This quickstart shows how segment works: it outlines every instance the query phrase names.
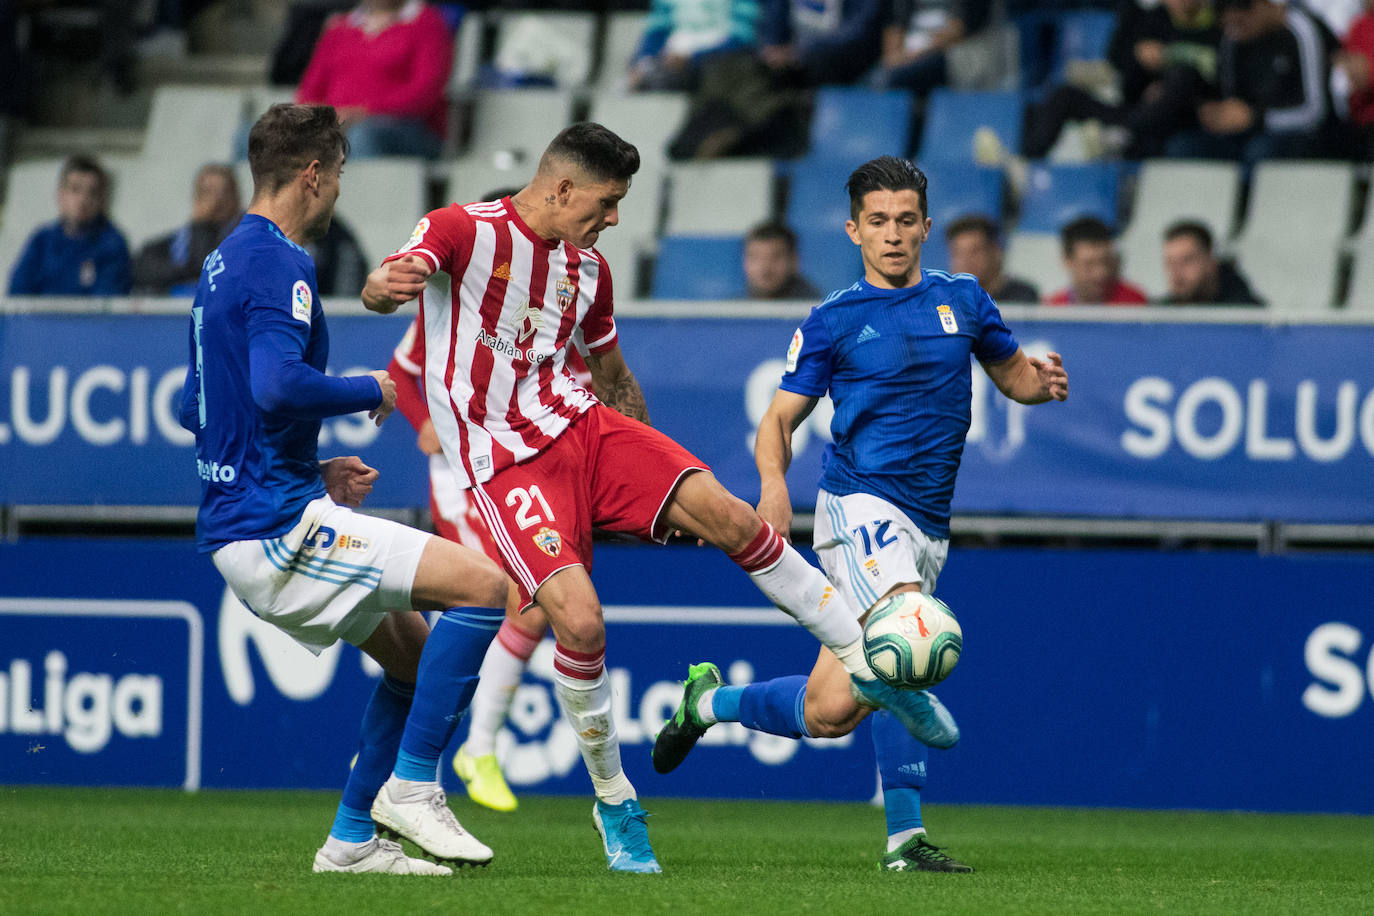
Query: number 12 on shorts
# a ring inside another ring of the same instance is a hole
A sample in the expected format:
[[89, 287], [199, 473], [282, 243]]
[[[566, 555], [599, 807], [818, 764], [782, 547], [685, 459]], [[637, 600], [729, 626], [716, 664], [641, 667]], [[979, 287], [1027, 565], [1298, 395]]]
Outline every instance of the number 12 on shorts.
[[891, 521], [880, 521], [872, 524], [861, 525], [851, 529], [853, 536], [862, 541], [865, 558], [872, 556], [875, 550], [880, 550], [897, 542], [897, 537], [889, 532]]

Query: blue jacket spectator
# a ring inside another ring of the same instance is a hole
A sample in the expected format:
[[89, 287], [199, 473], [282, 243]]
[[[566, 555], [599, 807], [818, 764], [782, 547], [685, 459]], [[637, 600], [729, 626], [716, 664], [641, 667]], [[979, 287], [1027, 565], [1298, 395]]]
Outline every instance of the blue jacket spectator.
[[808, 86], [851, 83], [864, 74], [879, 60], [886, 0], [832, 0], [823, 4], [811, 0], [765, 0], [760, 35], [763, 60], [775, 69], [796, 69]]
[[131, 287], [130, 255], [126, 240], [106, 216], [109, 187], [108, 175], [94, 158], [77, 154], [68, 159], [61, 170], [57, 195], [59, 219], [54, 223], [40, 228], [30, 237], [13, 269], [9, 290], [10, 295], [103, 296], [108, 295], [127, 295]]
[[752, 50], [757, 47], [760, 12], [759, 0], [661, 0], [653, 0], [636, 60], [632, 63], [629, 80], [631, 88], [650, 90], [691, 90], [698, 84], [700, 60], [711, 55], [732, 51]]

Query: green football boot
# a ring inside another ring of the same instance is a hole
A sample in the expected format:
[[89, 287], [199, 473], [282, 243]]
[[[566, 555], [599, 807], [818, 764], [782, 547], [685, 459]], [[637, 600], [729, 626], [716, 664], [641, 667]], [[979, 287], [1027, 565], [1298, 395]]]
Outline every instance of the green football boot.
[[652, 762], [656, 771], [665, 774], [676, 768], [685, 758], [712, 723], [702, 723], [697, 712], [698, 701], [706, 691], [724, 685], [720, 670], [714, 664], [707, 662], [690, 666], [684, 688], [683, 699], [672, 718], [666, 722], [658, 735], [652, 750]]
[[938, 847], [928, 842], [924, 834], [917, 833], [897, 849], [884, 855], [881, 861], [882, 868], [886, 871], [920, 871], [954, 873], [971, 873], [975, 869], [958, 861]]

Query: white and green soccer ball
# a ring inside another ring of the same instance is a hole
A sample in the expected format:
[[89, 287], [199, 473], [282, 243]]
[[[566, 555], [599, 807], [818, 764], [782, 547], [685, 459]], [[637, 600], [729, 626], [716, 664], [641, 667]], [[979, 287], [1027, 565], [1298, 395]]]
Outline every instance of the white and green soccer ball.
[[900, 689], [927, 689], [943, 681], [955, 668], [962, 650], [962, 630], [954, 614], [940, 599], [918, 592], [906, 591], [887, 597], [872, 610], [864, 627], [864, 653], [869, 666], [885, 683]]

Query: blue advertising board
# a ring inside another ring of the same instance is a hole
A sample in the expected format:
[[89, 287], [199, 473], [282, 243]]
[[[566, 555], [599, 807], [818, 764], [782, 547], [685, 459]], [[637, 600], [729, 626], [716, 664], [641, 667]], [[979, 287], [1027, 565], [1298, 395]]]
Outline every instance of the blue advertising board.
[[[1027, 407], [1009, 402], [976, 368], [972, 425], [954, 501], [955, 513], [1342, 523], [1374, 522], [1374, 486], [1374, 447], [1374, 325], [1300, 325], [1062, 321], [1037, 313], [1011, 324], [1027, 352], [1060, 351], [1070, 374], [1071, 396], [1066, 403]], [[174, 420], [187, 351], [185, 320], [170, 316], [0, 315], [0, 504], [192, 505], [199, 498], [189, 437]], [[759, 489], [751, 452], [753, 433], [776, 387], [795, 321], [775, 318], [657, 318], [633, 316], [620, 319], [622, 347], [644, 388], [654, 423], [698, 454], [731, 490], [751, 499]], [[409, 508], [426, 504], [425, 466], [405, 420], [394, 416], [380, 431], [358, 414], [326, 422], [321, 454], [356, 453], [383, 472], [371, 501], [378, 507]], [[331, 370], [344, 374], [385, 366], [406, 325], [406, 317], [348, 316], [331, 319]], [[824, 401], [796, 434], [789, 483], [799, 510], [812, 506], [830, 414]]]
[[[1374, 561], [1364, 556], [1002, 549], [955, 551], [937, 591], [960, 614], [965, 655], [938, 693], [960, 722], [964, 739], [951, 751], [931, 751], [927, 798], [949, 802], [1207, 808], [1374, 813], [1374, 789], [1366, 764], [1374, 755], [1374, 619], [1367, 597]], [[351, 648], [335, 646], [317, 659], [244, 610], [190, 543], [35, 540], [0, 546], [0, 784], [31, 783], [310, 788], [340, 788], [377, 670]], [[813, 639], [762, 600], [745, 575], [713, 549], [602, 545], [593, 573], [608, 619], [608, 656], [626, 771], [643, 796], [866, 800], [875, 786], [873, 751], [863, 730], [844, 741], [795, 741], [716, 727], [674, 774], [656, 775], [648, 762], [653, 733], [676, 706], [687, 665], [713, 659], [732, 683], [807, 672], [817, 656]], [[554, 703], [548, 645], [538, 650], [497, 747], [516, 792], [588, 794], [590, 785]], [[448, 788], [462, 793], [446, 761]]]

